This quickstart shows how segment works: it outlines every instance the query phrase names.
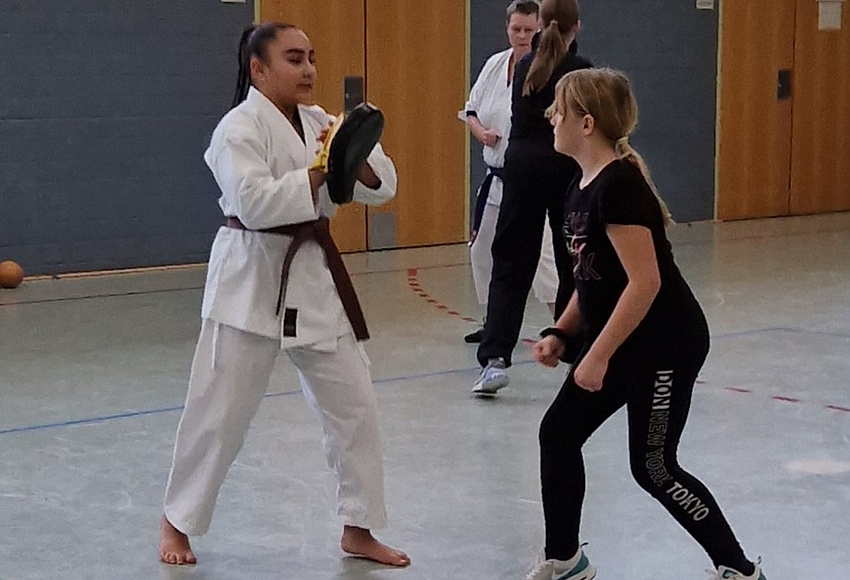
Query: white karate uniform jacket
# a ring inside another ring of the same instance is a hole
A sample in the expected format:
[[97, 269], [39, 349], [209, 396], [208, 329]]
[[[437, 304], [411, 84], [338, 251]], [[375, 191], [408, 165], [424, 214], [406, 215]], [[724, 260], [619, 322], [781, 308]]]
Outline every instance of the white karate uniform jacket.
[[[512, 95], [508, 77], [508, 72], [512, 49], [507, 49], [488, 58], [471, 90], [463, 111], [458, 112], [458, 117], [465, 122], [469, 111], [474, 111], [483, 126], [496, 131], [501, 137], [493, 147], [483, 146], [483, 158], [486, 166], [499, 168], [503, 167], [511, 125], [511, 105]], [[500, 206], [502, 194], [501, 180], [497, 181], [491, 187], [488, 199], [489, 204]]]
[[[318, 350], [335, 350], [338, 336], [352, 332], [322, 252], [316, 241], [309, 240], [297, 252], [292, 263], [281, 316], [275, 315], [282, 264], [292, 238], [288, 236], [250, 231], [303, 222], [334, 214], [337, 206], [330, 201], [326, 186], [320, 188], [318, 203], [313, 203], [307, 168], [314, 159], [319, 146], [317, 137], [333, 118], [318, 106], [298, 106], [305, 136], [304, 143], [291, 124], [269, 99], [252, 86], [245, 101], [226, 114], [216, 128], [204, 157], [222, 192], [219, 203], [225, 216], [237, 216], [247, 229], [241, 230], [222, 226], [217, 233], [211, 252], [202, 308], [202, 317], [245, 331], [281, 340], [281, 348], [309, 345]], [[394, 197], [397, 183], [395, 167], [378, 143], [367, 160], [382, 184], [373, 190], [357, 182], [353, 200], [376, 206]], [[282, 317], [285, 309], [296, 309], [296, 336], [283, 336]]]

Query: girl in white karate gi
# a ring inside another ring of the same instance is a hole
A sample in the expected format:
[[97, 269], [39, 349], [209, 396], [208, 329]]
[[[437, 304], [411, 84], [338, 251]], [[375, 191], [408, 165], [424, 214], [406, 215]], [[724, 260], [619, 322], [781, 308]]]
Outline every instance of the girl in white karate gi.
[[[244, 440], [249, 425], [268, 386], [274, 362], [283, 349], [297, 368], [306, 399], [322, 419], [327, 460], [338, 478], [338, 512], [344, 521], [340, 548], [348, 553], [398, 567], [410, 564], [408, 556], [377, 541], [369, 531], [386, 525], [380, 431], [368, 360], [343, 307], [322, 249], [315, 240], [308, 240], [294, 253], [285, 290], [281, 288], [281, 269], [292, 237], [264, 230], [326, 218], [334, 213], [321, 170], [308, 169], [331, 118], [319, 107], [310, 105], [316, 72], [310, 40], [298, 27], [279, 23], [265, 23], [244, 31], [240, 45], [240, 79], [233, 108], [218, 124], [204, 157], [222, 191], [219, 203], [229, 224], [220, 228], [212, 247], [202, 309], [202, 326], [190, 378], [185, 408], [178, 428], [161, 523], [160, 560], [170, 564], [195, 564], [188, 536], [204, 534], [208, 529], [219, 489]], [[378, 144], [360, 171], [353, 199], [369, 204], [380, 204], [394, 197], [397, 181], [394, 165]]]
[[[506, 10], [506, 29], [511, 48], [494, 54], [487, 60], [471, 90], [465, 108], [458, 115], [468, 126], [471, 133], [483, 146], [483, 159], [488, 168], [484, 183], [479, 188], [474, 221], [470, 239], [470, 255], [476, 292], [479, 303], [486, 308], [492, 265], [491, 249], [502, 196], [503, 183], [500, 175], [511, 127], [511, 83], [515, 63], [531, 51], [531, 40], [538, 27], [538, 3], [533, 0], [513, 0]], [[555, 265], [552, 235], [547, 220], [538, 266], [532, 286], [536, 297], [548, 306], [553, 315], [559, 281]], [[481, 329], [464, 336], [467, 343], [481, 342]]]

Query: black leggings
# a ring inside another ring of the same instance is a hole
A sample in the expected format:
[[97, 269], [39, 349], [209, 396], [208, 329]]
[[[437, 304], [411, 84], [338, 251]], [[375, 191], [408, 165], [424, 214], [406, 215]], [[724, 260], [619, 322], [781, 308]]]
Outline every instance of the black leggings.
[[688, 415], [694, 383], [708, 350], [707, 340], [689, 353], [671, 352], [669, 356], [655, 352], [654, 356], [630, 357], [617, 354], [611, 361], [600, 391], [593, 393], [576, 386], [572, 371], [542, 420], [540, 432], [542, 495], [546, 529], [546, 557], [564, 560], [571, 558], [578, 551], [580, 518], [585, 489], [585, 472], [581, 448], [593, 432], [623, 405], [627, 406], [631, 472], [638, 485], [660, 502], [706, 551], [716, 566], [723, 565], [743, 571], [752, 569], [724, 516], [708, 489], [698, 480], [680, 467], [677, 460], [677, 449]]

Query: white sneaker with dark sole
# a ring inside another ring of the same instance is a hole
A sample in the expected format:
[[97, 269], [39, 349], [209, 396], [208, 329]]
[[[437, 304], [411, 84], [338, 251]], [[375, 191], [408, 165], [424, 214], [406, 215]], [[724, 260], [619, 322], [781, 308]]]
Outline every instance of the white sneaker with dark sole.
[[766, 577], [761, 569], [761, 557], [755, 564], [755, 570], [752, 575], [746, 576], [734, 569], [723, 566], [720, 566], [716, 572], [716, 573], [710, 570], [706, 571], [713, 574], [712, 580], [766, 580]]
[[505, 361], [501, 358], [494, 358], [489, 360], [487, 366], [483, 368], [478, 378], [474, 383], [472, 391], [475, 395], [488, 397], [493, 396], [501, 389], [505, 387], [509, 384], [509, 378], [505, 369]]
[[594, 580], [596, 577], [596, 570], [581, 549], [570, 561], [552, 560], [540, 560], [532, 570], [526, 576], [525, 580]]

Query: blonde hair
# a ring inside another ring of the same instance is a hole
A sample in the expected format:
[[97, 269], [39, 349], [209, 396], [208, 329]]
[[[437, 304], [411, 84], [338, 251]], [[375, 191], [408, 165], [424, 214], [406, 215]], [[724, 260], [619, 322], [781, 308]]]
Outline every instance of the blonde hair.
[[605, 68], [574, 70], [566, 74], [558, 81], [555, 91], [555, 100], [545, 113], [550, 118], [556, 114], [564, 114], [569, 110], [581, 116], [589, 115], [594, 118], [596, 128], [613, 146], [619, 159], [626, 160], [638, 168], [660, 204], [665, 226], [672, 223], [672, 218], [651, 177], [648, 167], [642, 157], [629, 143], [629, 137], [637, 124], [638, 107], [628, 79], [623, 72]]
[[579, 9], [577, 0], [543, 0], [540, 7], [541, 32], [537, 49], [523, 85], [522, 96], [527, 96], [542, 89], [548, 82], [556, 65], [564, 56], [569, 48], [564, 37], [579, 22]]

